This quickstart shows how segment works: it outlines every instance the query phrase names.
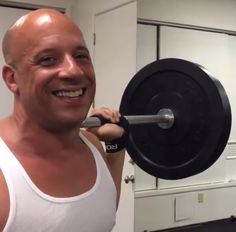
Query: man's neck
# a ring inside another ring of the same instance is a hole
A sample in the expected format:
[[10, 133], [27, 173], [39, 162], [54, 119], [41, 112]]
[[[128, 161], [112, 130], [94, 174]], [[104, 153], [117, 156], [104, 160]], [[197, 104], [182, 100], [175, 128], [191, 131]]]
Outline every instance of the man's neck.
[[75, 128], [58, 132], [52, 132], [45, 129], [34, 123], [25, 121], [18, 121], [15, 117], [11, 116], [1, 121], [0, 122], [0, 136], [4, 139], [6, 143], [8, 143], [13, 146], [16, 146], [17, 143], [21, 148], [21, 149], [29, 152], [42, 151], [48, 153], [54, 154], [57, 152], [65, 150], [70, 149], [76, 148], [81, 141], [79, 138], [79, 128]]

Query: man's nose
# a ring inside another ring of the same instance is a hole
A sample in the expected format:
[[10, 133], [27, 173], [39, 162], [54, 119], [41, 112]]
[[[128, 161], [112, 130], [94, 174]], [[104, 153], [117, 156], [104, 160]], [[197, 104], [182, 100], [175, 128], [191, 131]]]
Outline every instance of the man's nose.
[[59, 77], [64, 78], [72, 78], [77, 77], [85, 74], [82, 68], [78, 62], [77, 62], [73, 56], [69, 55], [65, 55], [63, 61], [62, 61], [60, 70]]

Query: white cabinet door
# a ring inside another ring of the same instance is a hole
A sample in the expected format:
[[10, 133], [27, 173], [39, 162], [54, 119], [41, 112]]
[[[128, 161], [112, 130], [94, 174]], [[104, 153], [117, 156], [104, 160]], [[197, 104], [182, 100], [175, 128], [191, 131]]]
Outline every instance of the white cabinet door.
[[[136, 70], [136, 20], [137, 22], [136, 13], [136, 1], [95, 16], [95, 22], [96, 44], [94, 52], [94, 62], [97, 84], [97, 91], [95, 99], [95, 107], [106, 106], [118, 109], [123, 92], [127, 84], [134, 74]], [[126, 184], [122, 180], [122, 192], [117, 217], [117, 223], [113, 231], [114, 232], [132, 232], [134, 223], [134, 193], [132, 184]], [[132, 165], [128, 162], [130, 159], [127, 154], [123, 175], [133, 175], [134, 169]]]

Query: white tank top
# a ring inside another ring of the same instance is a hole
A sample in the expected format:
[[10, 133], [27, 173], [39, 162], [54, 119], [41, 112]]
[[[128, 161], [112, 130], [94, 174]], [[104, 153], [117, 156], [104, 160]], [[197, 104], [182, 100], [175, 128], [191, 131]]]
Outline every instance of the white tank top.
[[89, 191], [77, 196], [65, 198], [58, 198], [50, 196], [42, 192], [32, 181], [22, 166], [9, 149], [0, 137], [0, 167], [6, 180], [8, 186], [10, 199], [10, 205], [9, 216], [3, 232], [110, 232], [115, 224], [116, 208], [116, 199], [117, 195], [115, 185], [108, 169], [101, 155], [92, 143], [91, 144], [80, 132], [80, 137], [91, 150], [95, 158], [97, 170], [97, 176], [95, 184]]

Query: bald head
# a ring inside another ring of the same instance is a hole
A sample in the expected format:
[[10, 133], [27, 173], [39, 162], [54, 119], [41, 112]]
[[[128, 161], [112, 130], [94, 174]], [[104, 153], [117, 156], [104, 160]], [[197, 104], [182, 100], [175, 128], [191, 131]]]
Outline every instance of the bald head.
[[4, 58], [6, 63], [13, 65], [17, 62], [17, 59], [24, 55], [24, 51], [28, 45], [29, 45], [33, 42], [35, 38], [38, 38], [47, 32], [51, 32], [59, 27], [65, 31], [69, 28], [72, 28], [78, 32], [81, 36], [83, 38], [80, 30], [74, 22], [70, 18], [58, 11], [53, 9], [38, 9], [27, 14], [23, 16], [14, 23], [7, 31], [4, 36], [2, 44], [2, 50]]

